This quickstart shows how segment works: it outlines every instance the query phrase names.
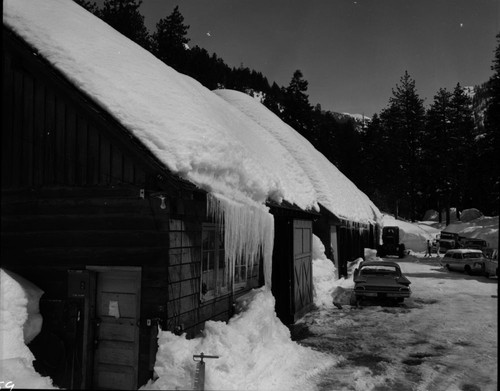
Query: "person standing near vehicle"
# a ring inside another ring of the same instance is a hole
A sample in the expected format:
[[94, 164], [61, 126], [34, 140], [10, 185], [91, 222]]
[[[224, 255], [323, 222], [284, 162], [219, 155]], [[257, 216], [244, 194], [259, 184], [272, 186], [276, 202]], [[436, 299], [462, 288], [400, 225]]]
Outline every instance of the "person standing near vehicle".
[[432, 245], [430, 240], [427, 240], [427, 251], [424, 257], [428, 256], [431, 257], [432, 255], [431, 250], [432, 252]]

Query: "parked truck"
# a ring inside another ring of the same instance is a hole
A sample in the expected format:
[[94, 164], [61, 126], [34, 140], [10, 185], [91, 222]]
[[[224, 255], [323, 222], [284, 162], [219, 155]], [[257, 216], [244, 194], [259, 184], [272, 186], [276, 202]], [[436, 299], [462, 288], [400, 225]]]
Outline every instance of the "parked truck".
[[481, 239], [473, 238], [469, 238], [461, 236], [457, 233], [453, 233], [442, 231], [440, 235], [439, 244], [439, 252], [444, 253], [451, 249], [476, 249], [480, 250], [484, 252], [488, 250], [488, 244], [485, 240]]
[[400, 243], [399, 227], [395, 226], [389, 226], [383, 227], [382, 234], [382, 245], [379, 245], [377, 249], [377, 256], [382, 257], [389, 255], [393, 255], [402, 258], [406, 255], [405, 246], [403, 243]]
[[458, 233], [453, 233], [442, 231], [440, 235], [438, 248], [439, 246], [439, 253], [446, 253], [447, 250], [461, 248], [460, 239], [460, 235], [459, 237]]

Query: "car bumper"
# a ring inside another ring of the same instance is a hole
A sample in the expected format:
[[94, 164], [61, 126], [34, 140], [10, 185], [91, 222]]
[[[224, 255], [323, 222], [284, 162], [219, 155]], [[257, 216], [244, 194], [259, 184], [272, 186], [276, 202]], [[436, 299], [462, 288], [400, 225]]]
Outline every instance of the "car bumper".
[[367, 297], [390, 298], [406, 298], [410, 297], [411, 293], [411, 291], [380, 291], [360, 290], [355, 290], [354, 292], [357, 297]]

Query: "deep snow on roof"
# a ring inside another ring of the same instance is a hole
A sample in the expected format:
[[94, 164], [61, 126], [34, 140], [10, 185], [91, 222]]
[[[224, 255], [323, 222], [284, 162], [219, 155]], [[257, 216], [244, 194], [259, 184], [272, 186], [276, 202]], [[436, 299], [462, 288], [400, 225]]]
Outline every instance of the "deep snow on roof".
[[375, 221], [380, 219], [381, 215], [378, 209], [363, 192], [362, 192], [323, 155], [313, 147], [311, 143], [258, 101], [246, 94], [237, 91], [227, 90], [217, 90], [214, 92], [239, 109], [254, 121], [268, 131], [271, 136], [290, 152], [296, 163], [302, 168], [309, 178], [315, 190], [317, 201], [330, 211], [339, 217], [357, 221]]
[[[154, 154], [169, 170], [208, 191], [247, 204], [261, 204], [270, 199], [280, 202], [284, 199], [305, 209], [316, 208], [318, 202], [340, 217], [356, 221], [372, 221], [378, 218], [378, 210], [370, 200], [304, 139], [263, 106], [252, 106], [239, 94], [228, 92], [218, 92], [226, 99], [233, 97], [230, 104], [191, 78], [177, 72], [94, 16], [70, 0], [5, 0], [3, 23], [19, 35], [73, 83], [113, 116]], [[246, 111], [238, 102], [245, 103]]]

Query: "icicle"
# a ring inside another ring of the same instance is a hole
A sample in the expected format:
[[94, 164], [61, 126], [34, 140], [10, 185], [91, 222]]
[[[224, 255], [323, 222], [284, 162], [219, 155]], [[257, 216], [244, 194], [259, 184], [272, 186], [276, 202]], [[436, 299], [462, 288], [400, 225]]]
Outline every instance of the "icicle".
[[240, 257], [245, 263], [251, 267], [262, 254], [264, 265], [265, 286], [271, 289], [272, 255], [274, 239], [274, 219], [265, 206], [257, 203], [245, 204], [236, 202], [218, 194], [207, 194], [207, 215], [213, 218], [215, 221], [224, 232], [224, 243], [225, 255], [231, 270], [234, 270], [236, 260]]

